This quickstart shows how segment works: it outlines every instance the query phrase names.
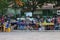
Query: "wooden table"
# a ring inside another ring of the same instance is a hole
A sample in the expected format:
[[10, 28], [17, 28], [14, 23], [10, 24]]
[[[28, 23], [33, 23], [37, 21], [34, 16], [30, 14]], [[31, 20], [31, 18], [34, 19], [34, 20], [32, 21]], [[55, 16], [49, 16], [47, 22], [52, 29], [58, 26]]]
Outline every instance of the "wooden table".
[[40, 24], [46, 28], [48, 26], [50, 29], [51, 30], [55, 29], [54, 28], [54, 23], [36, 23], [40, 25]]
[[54, 25], [54, 23], [37, 23], [37, 24], [41, 25], [40, 24], [44, 26], [49, 25]]
[[54, 23], [40, 23], [45, 26], [48, 25], [54, 25]]

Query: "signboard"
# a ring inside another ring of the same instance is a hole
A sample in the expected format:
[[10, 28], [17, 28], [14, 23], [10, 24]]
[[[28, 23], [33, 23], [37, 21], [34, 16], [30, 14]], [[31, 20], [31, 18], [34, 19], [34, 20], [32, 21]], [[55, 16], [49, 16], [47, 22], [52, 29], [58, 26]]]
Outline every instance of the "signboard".
[[32, 12], [25, 12], [26, 17], [27, 16], [31, 16], [30, 17], [32, 16]]
[[60, 15], [60, 10], [57, 10], [57, 15]]

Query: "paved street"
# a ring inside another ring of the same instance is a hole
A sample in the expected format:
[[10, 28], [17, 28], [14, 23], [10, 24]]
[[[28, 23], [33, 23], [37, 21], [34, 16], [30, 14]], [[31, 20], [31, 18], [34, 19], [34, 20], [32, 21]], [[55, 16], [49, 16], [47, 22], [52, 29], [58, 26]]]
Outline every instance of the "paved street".
[[9, 33], [7, 32], [8, 33], [4, 32], [0, 32], [0, 40], [60, 40], [60, 32], [38, 32], [34, 31], [36, 32], [23, 31], [14, 31]]

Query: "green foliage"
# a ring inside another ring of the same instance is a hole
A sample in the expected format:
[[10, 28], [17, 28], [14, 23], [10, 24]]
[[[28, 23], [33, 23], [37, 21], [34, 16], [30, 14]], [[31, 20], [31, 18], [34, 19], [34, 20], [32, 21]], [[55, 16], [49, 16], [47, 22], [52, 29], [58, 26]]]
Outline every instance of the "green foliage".
[[6, 8], [8, 7], [8, 3], [7, 0], [0, 0], [0, 12], [3, 13], [4, 13]]
[[1, 0], [0, 3], [0, 8], [6, 8], [8, 5], [7, 0]]

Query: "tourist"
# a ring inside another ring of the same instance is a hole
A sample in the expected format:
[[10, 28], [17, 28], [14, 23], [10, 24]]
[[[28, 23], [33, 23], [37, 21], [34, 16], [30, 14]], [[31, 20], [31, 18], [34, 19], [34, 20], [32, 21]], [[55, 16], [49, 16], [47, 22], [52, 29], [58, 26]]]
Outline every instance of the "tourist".
[[22, 20], [19, 25], [20, 25], [20, 29], [23, 30], [24, 30], [25, 26], [26, 26], [25, 21], [26, 20]]
[[49, 23], [51, 22], [51, 18], [49, 17], [47, 17], [46, 22]]

